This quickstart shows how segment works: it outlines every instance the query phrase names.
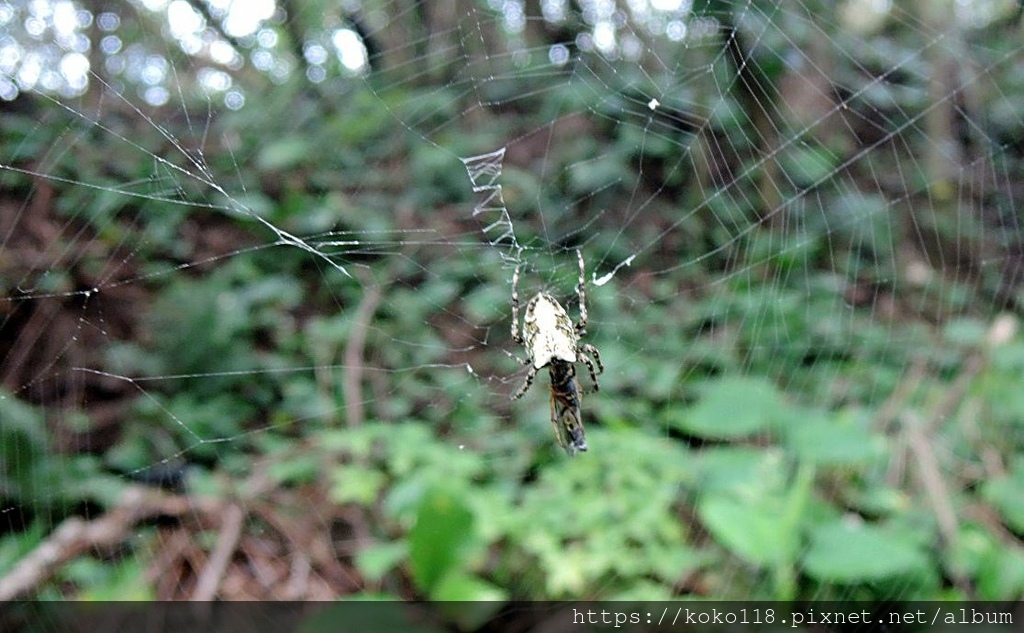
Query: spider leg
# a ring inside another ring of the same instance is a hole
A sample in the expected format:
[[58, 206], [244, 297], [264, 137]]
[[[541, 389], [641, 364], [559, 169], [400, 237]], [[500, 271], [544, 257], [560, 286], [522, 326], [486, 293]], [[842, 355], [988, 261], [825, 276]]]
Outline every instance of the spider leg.
[[[587, 366], [593, 385], [593, 392], [599, 391], [599, 384], [597, 378], [598, 374], [603, 373], [604, 369], [600, 357], [598, 350], [593, 346], [589, 344], [583, 344], [578, 351], [578, 356]], [[597, 369], [595, 372], [595, 364], [596, 363]]]
[[518, 356], [511, 353], [506, 350], [502, 350], [508, 357], [514, 360], [523, 366], [527, 366], [531, 364], [531, 361], [521, 358]]
[[588, 321], [585, 299], [585, 270], [583, 257], [581, 251], [577, 249], [578, 262], [579, 266], [579, 275], [577, 287], [577, 291], [579, 303], [580, 316], [579, 320], [575, 326], [575, 329], [578, 335], [583, 335]]
[[586, 343], [580, 346], [579, 351], [583, 352], [584, 354], [592, 356], [598, 368], [597, 374], [603, 373], [604, 369], [599, 352], [592, 344]]
[[530, 366], [529, 367], [524, 383], [516, 393], [511, 396], [511, 400], [517, 400], [525, 394], [532, 384], [537, 374], [537, 368], [532, 365], [528, 361], [524, 362], [517, 358], [522, 363]]

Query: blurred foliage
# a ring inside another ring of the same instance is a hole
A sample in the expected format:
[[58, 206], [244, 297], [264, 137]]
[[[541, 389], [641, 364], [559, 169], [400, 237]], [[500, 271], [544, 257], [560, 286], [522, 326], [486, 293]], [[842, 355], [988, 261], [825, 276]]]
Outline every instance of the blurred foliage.
[[[531, 96], [518, 110], [482, 114], [486, 125], [449, 130], [436, 144], [394, 123], [427, 111], [445, 122], [458, 118], [445, 91], [410, 80], [377, 86], [374, 74], [338, 93], [310, 93], [293, 76], [276, 99], [209, 118], [202, 161], [224, 191], [172, 169], [186, 159], [164, 137], [195, 147], [196, 128], [171, 116], [175, 103], [152, 118], [112, 116], [100, 129], [56, 104], [27, 96], [44, 126], [21, 114], [2, 117], [2, 161], [54, 174], [54, 213], [90, 236], [93, 252], [81, 260], [58, 258], [30, 283], [3, 280], [4, 293], [65, 291], [103, 274], [81, 270], [122, 261], [143, 293], [133, 336], [107, 336], [95, 368], [114, 376], [158, 377], [131, 383], [115, 438], [101, 450], [77, 451], [52, 445], [72, 425], [92, 426], [56, 404], [0, 391], [0, 494], [9, 524], [0, 538], [0, 570], [9, 569], [66, 516], [114, 507], [119, 489], [168, 463], [183, 470], [186, 492], [257, 504], [270, 493], [246, 491], [253, 480], [276, 491], [302, 491], [310, 526], [354, 546], [341, 555], [365, 596], [467, 600], [596, 599], [1021, 598], [1024, 594], [1024, 390], [1024, 337], [992, 334], [1020, 291], [995, 269], [950, 256], [976, 250], [1008, 263], [1021, 239], [1015, 222], [990, 223], [929, 195], [932, 176], [918, 171], [930, 140], [913, 122], [933, 104], [921, 95], [927, 70], [876, 82], [889, 58], [915, 55], [926, 47], [905, 21], [862, 40], [855, 58], [835, 58], [835, 87], [884, 144], [864, 138], [812, 138], [798, 122], [778, 122], [787, 143], [765, 164], [756, 124], [735, 92], [717, 93], [738, 71], [717, 64], [679, 85], [689, 103], [713, 103], [701, 139], [686, 130], [622, 125], [634, 77], [603, 77], [599, 104], [585, 85], [533, 90], [529, 72], [507, 91]], [[506, 166], [503, 192], [524, 242], [543, 246], [525, 282], [571, 292], [574, 272], [568, 249], [584, 241], [589, 265], [604, 268], [649, 243], [652, 252], [589, 293], [590, 333], [608, 368], [599, 394], [584, 399], [590, 452], [569, 461], [553, 444], [542, 378], [522, 403], [504, 402], [506, 387], [509, 268], [470, 228], [470, 189], [457, 157], [545, 126], [568, 109], [596, 116], [537, 157], [558, 182], [543, 182], [529, 156]], [[117, 556], [79, 556], [38, 593], [40, 597], [151, 598], [158, 594], [144, 564], [161, 543], [158, 525], [147, 525]], [[1001, 50], [1020, 51], [1012, 24], [996, 24], [977, 54], [1000, 89], [983, 124], [990, 139], [1018, 138], [985, 150], [1010, 186], [1020, 186], [1019, 162], [1021, 62], [994, 63]], [[792, 15], [749, 12], [744, 16], [780, 22], [748, 52], [772, 87], [786, 81], [789, 47], [812, 44], [813, 33], [785, 30]], [[35, 196], [30, 176], [4, 170], [6, 205]], [[775, 168], [781, 206], [764, 205], [761, 177]], [[899, 202], [878, 173], [917, 179]], [[268, 226], [306, 238], [318, 254], [292, 247]], [[938, 464], [943, 498], [935, 493], [923, 452]], [[826, 20], [827, 37], [836, 46], [853, 36]], [[366, 337], [356, 368], [345, 353], [358, 337]], [[483, 609], [458, 624], [471, 630], [493, 613]], [[636, 223], [637, 192], [652, 195]], [[114, 309], [101, 284], [93, 304]], [[718, 48], [695, 48], [692, 54], [718, 60]], [[764, 27], [740, 20], [739, 34]], [[935, 504], [952, 509], [952, 526]], [[934, 204], [934, 215], [911, 211]]]

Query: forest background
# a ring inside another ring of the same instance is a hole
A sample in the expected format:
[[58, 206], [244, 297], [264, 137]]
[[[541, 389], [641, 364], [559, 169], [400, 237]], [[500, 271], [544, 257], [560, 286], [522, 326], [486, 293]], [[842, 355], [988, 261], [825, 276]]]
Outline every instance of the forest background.
[[[0, 596], [86, 599], [285, 599], [375, 597], [505, 601], [520, 599], [1019, 599], [1024, 593], [1024, 338], [1020, 331], [1024, 253], [1018, 198], [1024, 190], [1024, 64], [1021, 7], [1012, 1], [540, 2], [320, 0], [232, 3], [203, 0], [0, 2], [0, 546]], [[569, 459], [550, 428], [545, 371], [522, 401], [508, 402], [525, 374], [509, 336], [512, 270], [521, 264], [524, 299], [544, 288], [576, 315], [576, 248], [587, 260], [588, 341], [603, 354], [601, 389], [582, 400], [590, 451]]]

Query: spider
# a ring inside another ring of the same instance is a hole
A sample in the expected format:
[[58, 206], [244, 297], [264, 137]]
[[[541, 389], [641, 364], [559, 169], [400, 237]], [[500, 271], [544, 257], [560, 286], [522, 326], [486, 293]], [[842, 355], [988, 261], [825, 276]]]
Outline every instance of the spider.
[[529, 369], [524, 384], [510, 399], [517, 400], [525, 394], [532, 384], [539, 370], [548, 366], [551, 383], [551, 419], [559, 443], [570, 456], [587, 449], [580, 408], [582, 394], [576, 376], [575, 363], [582, 360], [587, 366], [596, 392], [600, 388], [596, 376], [604, 371], [598, 350], [591, 343], [580, 344], [579, 340], [585, 333], [587, 314], [585, 302], [585, 268], [582, 254], [578, 249], [579, 277], [577, 289], [580, 311], [579, 321], [574, 325], [564, 308], [551, 296], [542, 292], [534, 296], [526, 305], [521, 335], [519, 329], [519, 310], [518, 287], [520, 268], [516, 268], [512, 282], [512, 312], [511, 337], [517, 343], [524, 346], [528, 354], [528, 359], [514, 358]]

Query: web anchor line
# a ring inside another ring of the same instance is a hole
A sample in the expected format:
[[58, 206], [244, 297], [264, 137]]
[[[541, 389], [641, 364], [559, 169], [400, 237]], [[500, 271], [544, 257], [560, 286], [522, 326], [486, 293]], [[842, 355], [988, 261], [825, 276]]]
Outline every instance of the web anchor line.
[[502, 196], [502, 186], [498, 182], [502, 172], [503, 161], [506, 151], [504, 147], [492, 152], [460, 159], [464, 166], [470, 179], [476, 199], [474, 204], [473, 217], [478, 219], [483, 215], [482, 221], [494, 220], [481, 229], [487, 237], [491, 246], [498, 246], [505, 244], [517, 251], [522, 250], [515, 237], [511, 220]]

